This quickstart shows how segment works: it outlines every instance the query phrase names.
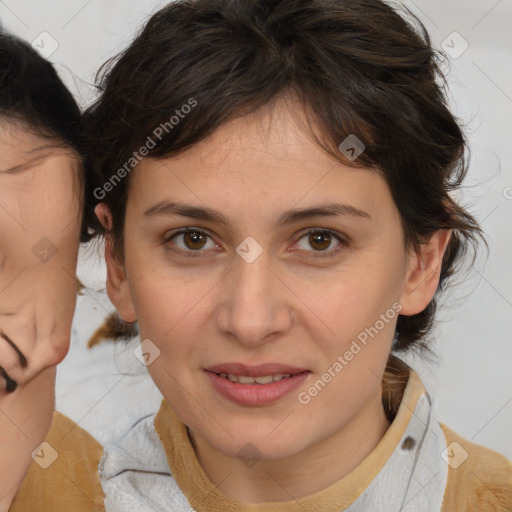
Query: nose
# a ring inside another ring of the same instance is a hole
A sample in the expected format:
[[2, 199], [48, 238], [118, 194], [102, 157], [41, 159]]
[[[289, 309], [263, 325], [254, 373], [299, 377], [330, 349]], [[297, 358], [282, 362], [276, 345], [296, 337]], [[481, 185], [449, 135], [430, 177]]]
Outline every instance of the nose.
[[261, 255], [250, 263], [239, 256], [235, 256], [232, 269], [225, 278], [221, 299], [216, 316], [218, 329], [223, 335], [234, 339], [239, 343], [248, 347], [257, 347], [275, 339], [289, 330], [293, 321], [293, 305], [290, 301], [293, 295], [283, 282], [278, 278], [277, 272], [271, 267], [267, 251], [263, 251]]

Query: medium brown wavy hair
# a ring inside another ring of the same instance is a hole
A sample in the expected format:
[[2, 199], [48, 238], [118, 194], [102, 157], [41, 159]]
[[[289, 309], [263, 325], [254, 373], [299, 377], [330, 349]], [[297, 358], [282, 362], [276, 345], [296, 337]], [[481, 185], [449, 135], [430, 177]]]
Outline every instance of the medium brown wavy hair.
[[[427, 31], [421, 21], [406, 9], [402, 12], [380, 0], [177, 0], [153, 14], [128, 48], [102, 66], [98, 74], [99, 99], [85, 112], [84, 121], [89, 147], [85, 165], [92, 180], [88, 191], [93, 204], [105, 202], [113, 214], [113, 229], [107, 234], [97, 220], [90, 226], [97, 234], [111, 236], [116, 256], [122, 261], [124, 221], [130, 178], [129, 173], [112, 187], [104, 187], [161, 124], [165, 122], [193, 97], [197, 103], [148, 153], [151, 158], [168, 158], [176, 155], [214, 133], [223, 123], [250, 113], [284, 95], [293, 94], [305, 109], [311, 134], [322, 149], [346, 165], [372, 168], [385, 178], [400, 214], [407, 246], [416, 250], [438, 229], [454, 230], [443, 260], [438, 289], [432, 301], [420, 314], [398, 317], [393, 349], [399, 351], [415, 347], [428, 348], [424, 340], [432, 327], [438, 296], [470, 248], [476, 249], [482, 233], [475, 219], [450, 194], [459, 188], [468, 169], [468, 143], [457, 120], [449, 110], [446, 97], [446, 79], [440, 67], [447, 57], [433, 48]], [[355, 135], [367, 147], [355, 161], [348, 159], [337, 147], [350, 135]], [[96, 332], [96, 339], [123, 335], [118, 322], [112, 320]], [[137, 332], [127, 327], [124, 334], [127, 338]]]

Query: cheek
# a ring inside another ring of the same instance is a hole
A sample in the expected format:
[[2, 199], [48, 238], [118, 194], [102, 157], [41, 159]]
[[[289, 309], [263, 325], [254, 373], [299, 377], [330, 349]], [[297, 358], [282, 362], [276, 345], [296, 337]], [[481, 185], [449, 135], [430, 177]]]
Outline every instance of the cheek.
[[[158, 356], [148, 367], [148, 371], [154, 383], [171, 406], [186, 424], [204, 423], [204, 419], [196, 409], [196, 405], [190, 396], [200, 396], [202, 392], [198, 388], [198, 362], [209, 346], [205, 337], [205, 291], [209, 288], [205, 285], [196, 290], [191, 288], [185, 280], [163, 279], [142, 272], [130, 276], [130, 288], [133, 304], [136, 311], [141, 340], [150, 339], [158, 349]], [[131, 265], [135, 264], [136, 260], [132, 258]]]
[[[186, 370], [197, 360], [207, 344], [203, 341], [210, 307], [207, 292], [211, 285], [203, 281], [188, 279], [178, 273], [172, 273], [169, 269], [167, 276], [148, 270], [152, 267], [143, 261], [147, 256], [134, 250], [130, 252], [127, 244], [126, 259], [131, 299], [136, 312], [141, 339], [149, 339], [160, 349], [161, 359], [150, 366], [150, 372], [157, 383], [159, 379], [167, 377], [163, 367], [173, 375], [180, 376], [180, 382], [190, 378]], [[165, 384], [166, 388], [177, 384], [170, 381]], [[131, 269], [147, 269], [143, 271], [131, 272]], [[162, 368], [158, 363], [163, 363]]]
[[314, 380], [301, 396], [303, 400], [308, 401], [308, 406], [304, 412], [320, 418], [323, 424], [338, 428], [340, 424], [350, 419], [380, 390], [382, 374], [390, 353], [398, 313], [396, 309], [395, 291], [391, 288], [389, 277], [379, 269], [366, 267], [365, 272], [354, 272], [327, 288], [321, 299], [316, 301], [318, 315], [329, 328], [321, 330], [327, 334], [321, 336], [311, 331], [311, 338], [315, 341], [317, 354], [322, 353]]
[[[128, 278], [132, 300], [138, 317], [139, 329], [148, 333], [163, 341], [167, 338], [175, 336], [177, 332], [184, 329], [193, 330], [193, 326], [199, 322], [197, 315], [201, 308], [201, 303], [204, 299], [205, 291], [209, 287], [204, 283], [199, 283], [170, 275], [164, 276], [155, 273], [140, 259], [131, 258], [131, 264], [127, 260]], [[137, 268], [146, 269], [143, 271], [130, 271]], [[128, 256], [128, 247], [126, 252]]]
[[[354, 265], [323, 286], [323, 293], [316, 292], [310, 307], [328, 328], [321, 328], [324, 335], [318, 336], [319, 331], [311, 332], [311, 337], [324, 356], [319, 371], [330, 383], [322, 394], [323, 398], [316, 402], [318, 407], [326, 403], [336, 404], [342, 396], [347, 410], [356, 409], [358, 403], [365, 400], [380, 387], [379, 379], [388, 359], [394, 335], [399, 306], [400, 261], [397, 259], [381, 265], [381, 259], [373, 255], [361, 259], [365, 263]], [[321, 413], [330, 416], [328, 410]], [[304, 312], [312, 318], [311, 312]]]
[[303, 288], [301, 293], [310, 311], [309, 316], [313, 313], [321, 320], [326, 334], [345, 341], [353, 339], [366, 328], [371, 326], [384, 314], [389, 310], [400, 295], [401, 276], [398, 270], [400, 265], [394, 262], [390, 265], [381, 265], [366, 259], [366, 264], [351, 267], [323, 282], [316, 287], [308, 286]]
[[[327, 336], [315, 337], [315, 341], [325, 356], [325, 368], [321, 368], [321, 372], [329, 371], [337, 376], [336, 381], [344, 389], [356, 389], [372, 375], [378, 375], [384, 367], [388, 358], [395, 330], [397, 314], [392, 307], [392, 303], [364, 292], [360, 287], [346, 287], [347, 294], [339, 293], [331, 297], [329, 304], [329, 315], [325, 315], [326, 320], [332, 332], [327, 332]], [[339, 387], [334, 384], [331, 389]]]
[[64, 168], [61, 170], [35, 169], [0, 183], [0, 201], [4, 207], [0, 211], [0, 235], [1, 251], [4, 257], [15, 259], [15, 253], [25, 259], [33, 257], [32, 250], [41, 247], [52, 251], [57, 248], [55, 262], [75, 257], [78, 250], [78, 241], [80, 225], [80, 201], [77, 195], [71, 169]]
[[50, 172], [46, 169], [37, 169], [33, 175], [33, 179], [20, 184], [14, 192], [16, 195], [15, 199], [20, 216], [31, 230], [60, 233], [72, 222], [78, 224], [77, 216], [80, 212], [81, 205], [71, 173], [71, 169], [66, 169]]

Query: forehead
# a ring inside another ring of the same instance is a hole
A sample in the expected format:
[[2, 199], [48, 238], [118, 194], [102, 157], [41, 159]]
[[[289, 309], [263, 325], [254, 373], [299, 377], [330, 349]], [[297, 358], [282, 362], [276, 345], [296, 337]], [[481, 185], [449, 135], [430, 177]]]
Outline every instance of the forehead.
[[26, 152], [36, 149], [37, 147], [49, 142], [42, 137], [37, 135], [34, 130], [30, 129], [28, 125], [21, 122], [0, 118], [0, 142], [3, 150], [21, 151]]
[[80, 156], [71, 148], [63, 144], [60, 140], [39, 135], [32, 129], [22, 123], [0, 120], [0, 193], [4, 199], [11, 195], [21, 198], [21, 193], [29, 195], [25, 198], [26, 208], [30, 206], [32, 200], [50, 187], [58, 201], [48, 204], [66, 204], [67, 198], [75, 202], [78, 196], [81, 205], [84, 189], [83, 169]]
[[267, 166], [283, 171], [288, 167], [299, 164], [306, 166], [312, 163], [317, 167], [336, 164], [336, 160], [320, 149], [314, 141], [311, 132], [303, 126], [307, 123], [303, 107], [297, 102], [283, 100], [268, 105], [253, 113], [236, 118], [218, 128], [211, 136], [197, 144], [175, 159], [176, 163], [188, 159], [202, 162], [202, 168], [209, 171], [219, 169], [225, 172], [231, 169], [237, 173], [243, 172], [245, 166], [259, 167], [261, 171], [252, 177], [265, 174], [267, 179], [271, 173], [264, 173]]
[[289, 104], [280, 103], [270, 108], [237, 118], [221, 126], [209, 137], [196, 144], [178, 156], [166, 159], [144, 159], [132, 172], [129, 197], [129, 201], [145, 209], [158, 202], [171, 199], [206, 205], [232, 212], [242, 209], [247, 215], [263, 212], [271, 203], [273, 210], [287, 209], [298, 203], [304, 207], [313, 202], [339, 201], [376, 210], [385, 202], [390, 209], [394, 206], [387, 184], [381, 175], [374, 170], [347, 166], [320, 148], [309, 131], [305, 128], [303, 113]]
[[77, 157], [71, 149], [66, 147], [58, 140], [36, 134], [34, 130], [24, 123], [0, 119], [0, 169], [9, 169], [33, 160], [37, 160], [53, 156], [64, 156]]

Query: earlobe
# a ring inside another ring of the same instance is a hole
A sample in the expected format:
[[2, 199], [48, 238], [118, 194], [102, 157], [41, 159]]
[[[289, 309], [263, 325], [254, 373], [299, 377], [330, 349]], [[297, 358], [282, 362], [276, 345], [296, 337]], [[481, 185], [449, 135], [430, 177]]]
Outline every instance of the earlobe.
[[137, 321], [135, 310], [131, 297], [131, 294], [125, 271], [124, 264], [118, 260], [114, 252], [112, 236], [110, 232], [113, 224], [112, 215], [108, 207], [105, 203], [100, 203], [95, 208], [95, 213], [98, 219], [107, 231], [105, 238], [105, 260], [107, 268], [107, 280], [106, 285], [108, 297], [123, 320], [128, 323], [133, 323]]
[[426, 243], [422, 244], [418, 253], [411, 254], [409, 258], [409, 266], [407, 272], [405, 286], [400, 302], [402, 306], [401, 314], [409, 316], [419, 313], [424, 310], [433, 298], [438, 287], [442, 266], [443, 258], [452, 234], [452, 230], [437, 230], [429, 239]]

